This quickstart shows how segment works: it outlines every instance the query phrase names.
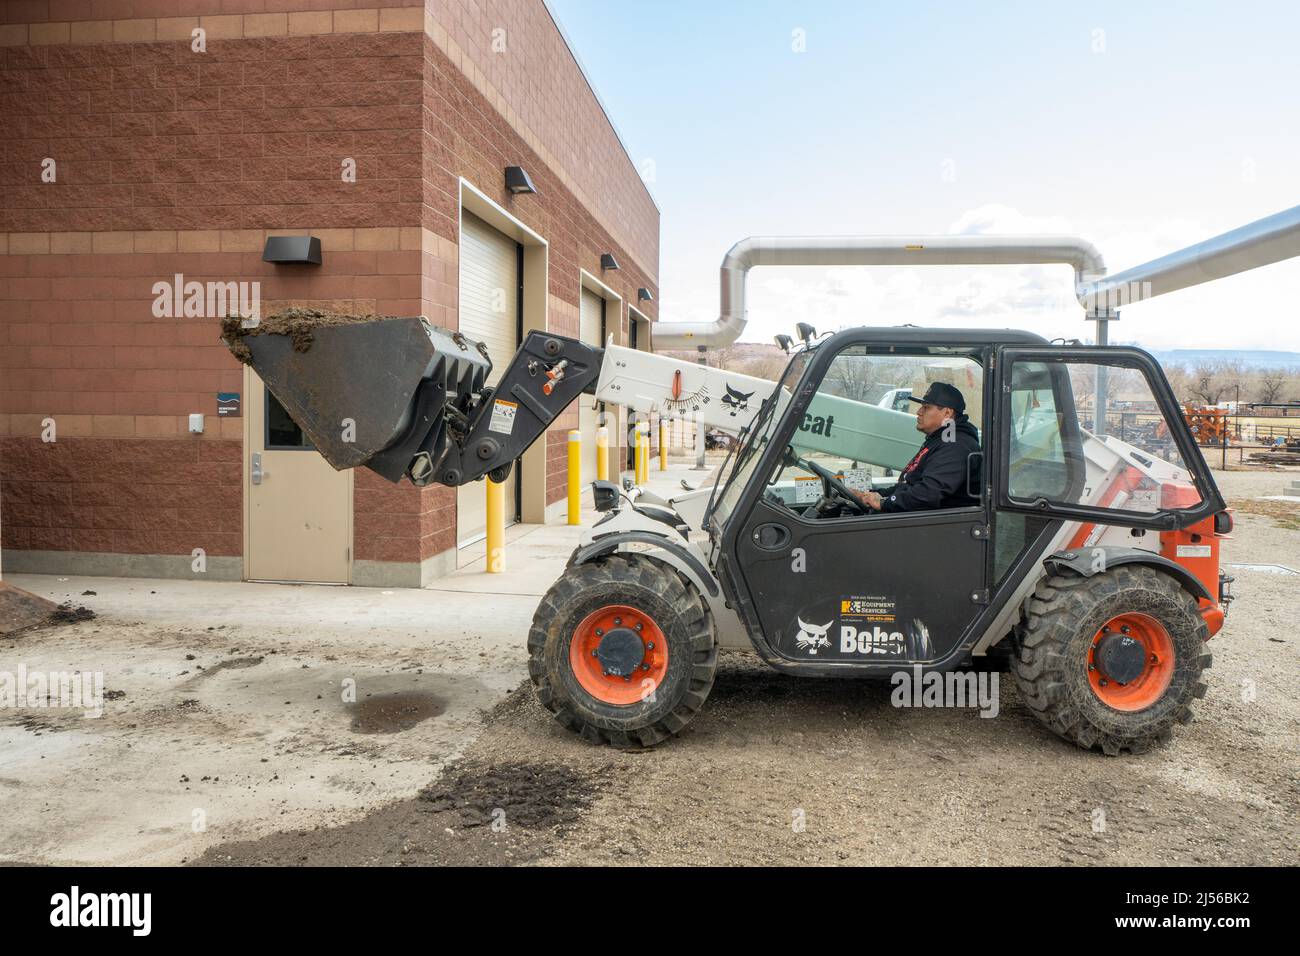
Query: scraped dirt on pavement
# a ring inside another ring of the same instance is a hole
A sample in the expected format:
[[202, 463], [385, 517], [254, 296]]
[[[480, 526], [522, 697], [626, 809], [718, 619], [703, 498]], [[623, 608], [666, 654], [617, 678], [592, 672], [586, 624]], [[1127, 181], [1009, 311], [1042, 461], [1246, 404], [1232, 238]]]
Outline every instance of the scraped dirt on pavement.
[[0, 580], [0, 637], [14, 634], [46, 622], [54, 614], [58, 611], [58, 604]]
[[[864, 681], [796, 679], [776, 673], [746, 654], [723, 653], [711, 699], [682, 736], [652, 751], [625, 752], [589, 745], [554, 723], [526, 683], [498, 706], [462, 760], [418, 798], [396, 802], [341, 827], [290, 833], [209, 849], [203, 863], [553, 864], [761, 864], [1294, 865], [1300, 861], [1300, 762], [1297, 757], [1300, 711], [1294, 692], [1300, 643], [1291, 624], [1300, 614], [1300, 589], [1284, 576], [1242, 570], [1226, 628], [1210, 642], [1215, 664], [1205, 675], [1210, 688], [1191, 725], [1176, 727], [1172, 744], [1142, 756], [1109, 757], [1080, 750], [1051, 734], [1021, 703], [1009, 675], [999, 674], [1000, 713], [989, 720], [974, 710], [895, 708], [888, 685]], [[1224, 546], [1224, 563], [1295, 563], [1300, 532], [1277, 526], [1267, 517], [1239, 513], [1237, 532]], [[512, 788], [493, 779], [520, 769], [572, 775], [575, 784], [554, 787], [564, 814], [533, 827], [531, 809], [511, 801]], [[1255, 492], [1231, 475], [1218, 475], [1227, 497]]]
[[372, 314], [359, 315], [338, 313], [316, 309], [291, 307], [264, 318], [258, 324], [246, 327], [239, 316], [228, 316], [222, 321], [221, 337], [233, 355], [243, 364], [251, 364], [251, 352], [244, 340], [249, 337], [261, 335], [284, 335], [291, 339], [294, 352], [308, 352], [313, 344], [315, 331], [320, 328], [370, 322], [392, 317]]

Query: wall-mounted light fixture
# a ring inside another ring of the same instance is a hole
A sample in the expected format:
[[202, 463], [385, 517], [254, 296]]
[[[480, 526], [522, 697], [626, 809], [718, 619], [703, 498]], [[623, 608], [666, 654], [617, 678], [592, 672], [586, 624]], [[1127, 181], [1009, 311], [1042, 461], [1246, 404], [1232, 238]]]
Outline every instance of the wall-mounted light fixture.
[[536, 194], [537, 190], [526, 171], [521, 166], [507, 166], [505, 170], [505, 180], [506, 188], [513, 194]]
[[650, 302], [654, 301], [654, 297], [649, 289], [644, 287], [639, 287], [637, 290], [637, 295], [638, 301]]
[[305, 264], [320, 265], [322, 261], [320, 238], [310, 236], [271, 236], [266, 239], [262, 260], [266, 262], [282, 264]]
[[620, 267], [613, 255], [609, 253], [601, 253], [600, 263], [602, 270], [619, 270]]

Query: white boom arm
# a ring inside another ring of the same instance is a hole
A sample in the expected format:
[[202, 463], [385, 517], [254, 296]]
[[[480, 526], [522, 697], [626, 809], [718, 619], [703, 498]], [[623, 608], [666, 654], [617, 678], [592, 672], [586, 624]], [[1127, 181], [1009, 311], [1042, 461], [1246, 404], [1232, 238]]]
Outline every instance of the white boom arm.
[[[596, 390], [596, 399], [643, 413], [654, 413], [736, 433], [751, 423], [764, 400], [777, 388], [774, 382], [617, 345], [607, 344]], [[906, 466], [920, 445], [913, 415], [821, 392], [813, 398], [800, 429], [799, 446], [896, 469]], [[783, 388], [775, 414], [781, 414], [790, 396]]]

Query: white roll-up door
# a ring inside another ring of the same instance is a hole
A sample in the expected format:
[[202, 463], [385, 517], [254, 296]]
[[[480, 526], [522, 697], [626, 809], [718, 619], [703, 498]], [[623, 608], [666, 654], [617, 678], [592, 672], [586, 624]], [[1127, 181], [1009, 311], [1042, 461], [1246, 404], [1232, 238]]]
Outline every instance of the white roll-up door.
[[[463, 211], [459, 263], [459, 331], [471, 340], [484, 342], [494, 366], [487, 384], [496, 385], [518, 347], [520, 265], [518, 243], [467, 211]], [[485, 479], [461, 486], [458, 490], [457, 542], [462, 547], [481, 539], [486, 533], [486, 496]], [[506, 487], [506, 524], [516, 521], [518, 470], [516, 466]]]
[[[585, 489], [596, 476], [597, 448], [597, 430], [600, 416], [595, 407], [594, 397], [584, 394], [579, 397], [579, 426], [582, 436], [581, 481]], [[586, 344], [598, 347], [603, 345], [601, 339], [603, 312], [606, 301], [593, 292], [584, 288], [581, 293], [579, 338]]]

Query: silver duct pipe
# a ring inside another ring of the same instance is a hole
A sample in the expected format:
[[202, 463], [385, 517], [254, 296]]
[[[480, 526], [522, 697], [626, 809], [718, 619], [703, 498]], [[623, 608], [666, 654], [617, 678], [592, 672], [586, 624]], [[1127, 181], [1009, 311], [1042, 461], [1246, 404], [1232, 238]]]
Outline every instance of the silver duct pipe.
[[1025, 264], [1062, 263], [1074, 267], [1076, 291], [1106, 273], [1101, 254], [1085, 240], [1066, 236], [939, 236], [905, 237], [750, 237], [735, 244], [723, 259], [720, 278], [720, 317], [714, 322], [655, 322], [652, 333], [655, 350], [720, 348], [736, 341], [746, 325], [746, 281], [749, 270], [758, 265], [879, 265], [883, 266]]
[[1129, 304], [1249, 270], [1300, 255], [1300, 205], [1119, 273], [1088, 283], [1080, 290], [1079, 301], [1091, 313], [1112, 311]]

